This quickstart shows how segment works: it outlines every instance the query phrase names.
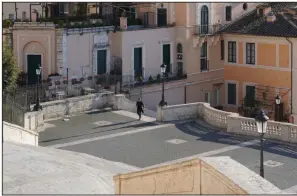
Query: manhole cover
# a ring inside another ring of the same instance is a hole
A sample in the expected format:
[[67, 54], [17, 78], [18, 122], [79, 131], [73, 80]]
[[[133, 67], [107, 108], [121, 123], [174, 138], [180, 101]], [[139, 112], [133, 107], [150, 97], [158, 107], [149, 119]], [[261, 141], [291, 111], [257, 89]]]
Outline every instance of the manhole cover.
[[264, 163], [265, 166], [273, 168], [276, 167], [278, 167], [284, 164], [284, 163], [279, 162], [270, 160], [266, 161]]
[[99, 126], [104, 126], [112, 124], [111, 122], [107, 121], [96, 121], [98, 122], [94, 122], [93, 124]]
[[180, 139], [173, 139], [172, 140], [168, 140], [165, 142], [169, 143], [174, 144], [180, 144], [188, 142], [187, 141]]

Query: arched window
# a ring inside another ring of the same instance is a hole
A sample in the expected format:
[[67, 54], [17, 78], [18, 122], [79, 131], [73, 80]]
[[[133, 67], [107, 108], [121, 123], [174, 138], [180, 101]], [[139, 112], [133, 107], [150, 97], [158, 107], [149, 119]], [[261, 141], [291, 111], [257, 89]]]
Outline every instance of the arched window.
[[181, 43], [178, 43], [177, 46], [177, 53], [183, 53], [183, 48]]
[[209, 13], [208, 8], [205, 4], [203, 7], [202, 5], [201, 12], [201, 20], [200, 24], [201, 26], [201, 30], [202, 32], [200, 33], [208, 33], [209, 17]]

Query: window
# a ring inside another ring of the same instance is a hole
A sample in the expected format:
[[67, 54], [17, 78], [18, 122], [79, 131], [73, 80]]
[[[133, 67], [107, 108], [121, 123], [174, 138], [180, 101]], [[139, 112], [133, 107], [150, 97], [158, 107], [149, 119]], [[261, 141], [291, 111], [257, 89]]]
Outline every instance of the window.
[[236, 88], [236, 84], [228, 83], [228, 88], [227, 86], [228, 90], [228, 104], [232, 105], [236, 105], [236, 94], [237, 96]]
[[255, 105], [255, 86], [248, 86], [248, 85], [245, 87], [246, 93], [244, 102], [246, 107], [254, 107]]
[[246, 43], [246, 64], [253, 64], [254, 66], [255, 62], [255, 43]]
[[248, 6], [247, 3], [244, 3], [243, 6], [243, 10], [246, 10]]
[[201, 32], [199, 33], [204, 34], [208, 34], [209, 30], [208, 26], [209, 24], [209, 14], [208, 7], [204, 5], [203, 7], [202, 5], [201, 12]]
[[262, 17], [264, 14], [264, 9], [263, 8], [259, 8], [258, 11], [259, 16]]
[[182, 44], [178, 43], [177, 46], [177, 53], [182, 53], [183, 51]]
[[226, 21], [231, 21], [232, 19], [232, 6], [226, 6], [225, 10], [226, 12]]
[[232, 41], [229, 41], [228, 44], [228, 62], [235, 63], [236, 63], [236, 42]]
[[205, 102], [210, 103], [210, 92], [206, 92], [208, 93], [205, 93]]
[[13, 20], [14, 18], [14, 14], [9, 14], [9, 20]]
[[22, 20], [23, 20], [27, 19], [26, 12], [27, 11], [23, 11], [22, 14]]
[[214, 99], [213, 103], [214, 101], [214, 106], [216, 106], [220, 104], [219, 101], [219, 88], [217, 88], [214, 90], [213, 101]]
[[207, 42], [204, 42], [200, 50], [200, 67], [201, 71], [205, 71], [208, 70], [207, 54]]
[[221, 40], [221, 60], [224, 60], [224, 52], [225, 54], [224, 49], [224, 40]]

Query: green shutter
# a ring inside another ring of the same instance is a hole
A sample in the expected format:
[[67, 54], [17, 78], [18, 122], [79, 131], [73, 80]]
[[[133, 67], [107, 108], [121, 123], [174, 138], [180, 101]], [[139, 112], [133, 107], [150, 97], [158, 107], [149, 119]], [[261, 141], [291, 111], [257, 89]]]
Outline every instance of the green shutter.
[[105, 74], [106, 72], [106, 54], [107, 54], [106, 50], [97, 50], [97, 74]]
[[142, 49], [141, 47], [139, 48], [134, 48], [134, 65], [135, 77], [143, 76], [142, 75]]
[[170, 72], [171, 68], [170, 70], [170, 64], [171, 60], [170, 57], [171, 59], [170, 54], [170, 44], [164, 44], [163, 47], [163, 63], [167, 66], [166, 71], [166, 72]]
[[[36, 70], [37, 68], [38, 70], [39, 66], [43, 66], [41, 64], [41, 55], [27, 55], [27, 67], [28, 81], [28, 85], [33, 85], [37, 83], [37, 79]], [[41, 76], [40, 79], [41, 81]]]

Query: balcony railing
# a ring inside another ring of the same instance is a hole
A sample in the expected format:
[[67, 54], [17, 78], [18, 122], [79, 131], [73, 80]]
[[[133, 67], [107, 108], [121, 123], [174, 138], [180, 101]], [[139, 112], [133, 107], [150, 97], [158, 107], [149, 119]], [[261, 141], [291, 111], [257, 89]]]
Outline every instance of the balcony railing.
[[214, 25], [198, 25], [194, 26], [194, 35], [212, 35], [216, 33], [222, 26], [221, 24], [218, 24]]
[[205, 58], [201, 58], [200, 61], [200, 69], [201, 73], [203, 71], [208, 71], [209, 69], [209, 65], [208, 67], [209, 63], [209, 60]]

